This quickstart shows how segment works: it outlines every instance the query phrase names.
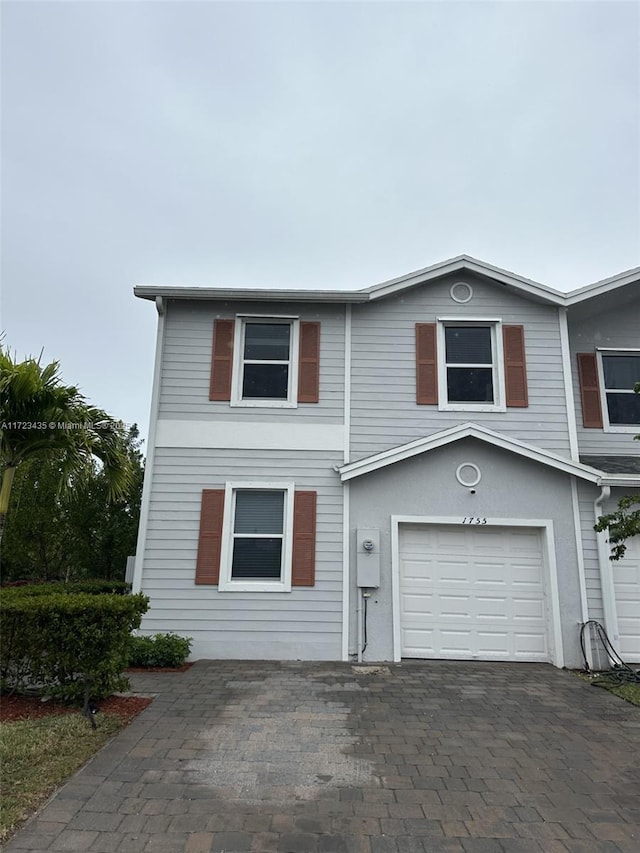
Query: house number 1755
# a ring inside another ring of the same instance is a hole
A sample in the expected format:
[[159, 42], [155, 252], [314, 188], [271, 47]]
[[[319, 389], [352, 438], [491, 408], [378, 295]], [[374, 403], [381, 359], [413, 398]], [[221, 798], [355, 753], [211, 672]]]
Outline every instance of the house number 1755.
[[464, 517], [462, 521], [463, 524], [487, 524], [487, 520], [486, 517]]

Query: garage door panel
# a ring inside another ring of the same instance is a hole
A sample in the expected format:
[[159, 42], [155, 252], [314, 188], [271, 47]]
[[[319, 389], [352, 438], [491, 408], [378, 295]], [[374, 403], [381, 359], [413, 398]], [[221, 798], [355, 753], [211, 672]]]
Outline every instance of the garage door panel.
[[400, 564], [401, 654], [410, 657], [446, 657], [463, 659], [548, 661], [547, 616], [544, 594], [542, 543], [538, 530], [523, 528], [484, 528], [411, 524], [400, 528]]
[[626, 552], [623, 558], [612, 566], [618, 619], [618, 629], [620, 640], [620, 654], [625, 661], [631, 663], [640, 663], [640, 540], [637, 536], [626, 541]]

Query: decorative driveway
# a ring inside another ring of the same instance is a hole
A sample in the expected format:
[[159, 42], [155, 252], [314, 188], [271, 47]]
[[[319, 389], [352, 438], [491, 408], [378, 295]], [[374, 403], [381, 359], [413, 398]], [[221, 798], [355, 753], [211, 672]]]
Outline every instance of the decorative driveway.
[[451, 663], [422, 661], [358, 669], [350, 664], [201, 661], [184, 673], [135, 674], [131, 681], [136, 692], [157, 694], [155, 701], [84, 768], [6, 845], [6, 852], [37, 851], [200, 853], [413, 853], [507, 851], [639, 853], [640, 849], [640, 710], [551, 666], [534, 664]]

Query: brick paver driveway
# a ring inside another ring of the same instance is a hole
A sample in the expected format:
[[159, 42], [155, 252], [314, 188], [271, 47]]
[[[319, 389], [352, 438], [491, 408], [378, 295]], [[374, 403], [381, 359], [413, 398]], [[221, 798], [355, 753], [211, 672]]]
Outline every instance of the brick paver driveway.
[[165, 851], [169, 853], [271, 853], [417, 853], [421, 851], [615, 851], [640, 852], [640, 710], [551, 666], [472, 663], [412, 662], [361, 673], [348, 664], [225, 662], [199, 662], [185, 673], [134, 676], [135, 690], [159, 694], [151, 706], [80, 771], [9, 844], [6, 851]]

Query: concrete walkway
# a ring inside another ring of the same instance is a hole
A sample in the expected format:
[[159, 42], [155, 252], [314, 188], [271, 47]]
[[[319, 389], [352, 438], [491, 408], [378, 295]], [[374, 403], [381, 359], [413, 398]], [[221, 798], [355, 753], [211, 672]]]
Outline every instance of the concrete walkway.
[[153, 704], [82, 769], [6, 847], [7, 852], [34, 851], [193, 853], [391, 853], [513, 851], [632, 853], [640, 852], [640, 710], [551, 666], [473, 663], [411, 662], [358, 672], [349, 664], [228, 662], [201, 661], [186, 672], [136, 675], [132, 679], [135, 691], [158, 694]]

